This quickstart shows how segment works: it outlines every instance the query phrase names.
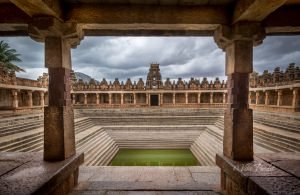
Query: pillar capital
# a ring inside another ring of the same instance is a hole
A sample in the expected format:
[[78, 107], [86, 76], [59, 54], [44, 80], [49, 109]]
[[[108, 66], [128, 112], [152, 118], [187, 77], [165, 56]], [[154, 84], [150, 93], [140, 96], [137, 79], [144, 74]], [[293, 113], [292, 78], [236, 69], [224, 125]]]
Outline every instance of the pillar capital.
[[233, 26], [221, 25], [215, 30], [214, 35], [214, 39], [219, 48], [223, 49], [224, 50], [224, 52], [227, 47], [228, 46], [235, 41], [250, 41], [252, 42], [254, 46], [256, 46], [262, 43], [262, 41], [265, 37], [265, 30], [261, 25], [260, 23], [256, 22], [249, 22], [243, 21], [235, 24]]
[[38, 17], [34, 17], [28, 27], [28, 33], [31, 38], [36, 41], [41, 42], [45, 42], [46, 37], [59, 37], [67, 41], [69, 45], [73, 48], [75, 48], [80, 42], [83, 38], [83, 31], [81, 26], [75, 23], [71, 22], [64, 23], [57, 19], [57, 18], [50, 16], [40, 16]]

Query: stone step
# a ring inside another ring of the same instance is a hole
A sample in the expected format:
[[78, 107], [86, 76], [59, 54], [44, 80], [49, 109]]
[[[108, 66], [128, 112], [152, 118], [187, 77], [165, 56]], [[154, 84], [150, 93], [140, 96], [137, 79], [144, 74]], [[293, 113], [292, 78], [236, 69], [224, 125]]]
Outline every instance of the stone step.
[[20, 151], [27, 147], [34, 145], [34, 144], [43, 142], [43, 135], [39, 135], [39, 136], [34, 137], [30, 139], [24, 140], [20, 142], [9, 145], [4, 146], [6, 147], [0, 148], [0, 151], [11, 152]]
[[271, 142], [275, 142], [284, 147], [290, 148], [296, 151], [300, 151], [300, 139], [297, 139], [284, 136], [277, 134], [271, 134], [262, 130], [254, 129], [254, 135], [261, 138]]

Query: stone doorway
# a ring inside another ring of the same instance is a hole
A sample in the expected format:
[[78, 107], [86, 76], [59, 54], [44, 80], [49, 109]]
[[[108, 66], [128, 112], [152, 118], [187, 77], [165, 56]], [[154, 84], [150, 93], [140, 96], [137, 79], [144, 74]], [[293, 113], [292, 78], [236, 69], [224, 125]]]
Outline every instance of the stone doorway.
[[158, 102], [159, 104], [158, 100], [158, 98], [159, 100], [158, 95], [151, 95], [150, 98], [150, 105], [153, 106], [159, 106], [159, 105]]

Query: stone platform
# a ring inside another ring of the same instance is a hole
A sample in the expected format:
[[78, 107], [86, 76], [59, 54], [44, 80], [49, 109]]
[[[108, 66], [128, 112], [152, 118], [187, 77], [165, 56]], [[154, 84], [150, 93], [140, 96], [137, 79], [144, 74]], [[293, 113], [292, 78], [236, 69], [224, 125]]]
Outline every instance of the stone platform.
[[213, 166], [201, 166], [179, 167], [160, 167], [138, 166], [109, 166], [94, 167], [90, 166], [81, 166], [79, 170], [79, 184], [74, 190], [72, 194], [75, 195], [108, 194], [177, 194], [216, 194], [220, 186], [220, 168]]
[[221, 169], [221, 184], [222, 190], [228, 194], [233, 195], [255, 194], [264, 195], [274, 194], [299, 195], [300, 193], [300, 153], [272, 153], [267, 154], [256, 154], [254, 161], [248, 162], [242, 162], [234, 161], [222, 155], [216, 155], [216, 163]]
[[12, 153], [2, 152], [0, 155], [0, 195], [24, 195], [35, 194], [39, 195], [48, 194], [58, 194], [63, 195], [69, 193], [77, 183], [78, 175], [78, 169], [79, 165], [83, 163], [84, 158], [83, 154], [77, 154], [63, 161], [53, 162], [49, 162], [43, 161], [43, 153]]

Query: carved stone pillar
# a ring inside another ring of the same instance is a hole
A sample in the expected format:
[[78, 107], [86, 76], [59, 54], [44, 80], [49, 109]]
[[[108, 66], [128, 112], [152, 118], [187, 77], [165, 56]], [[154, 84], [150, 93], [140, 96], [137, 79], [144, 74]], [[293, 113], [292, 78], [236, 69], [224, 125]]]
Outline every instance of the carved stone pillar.
[[199, 105], [201, 102], [201, 93], [198, 93], [198, 97], [197, 102]]
[[27, 91], [28, 101], [27, 103], [28, 107], [31, 107], [29, 108], [33, 107], [33, 102], [32, 95], [32, 91]]
[[112, 95], [113, 94], [109, 93], [109, 103], [111, 106], [112, 102]]
[[72, 94], [72, 104], [75, 105], [76, 103], [76, 94]]
[[223, 104], [227, 103], [226, 102], [226, 93], [224, 91], [223, 96]]
[[269, 98], [270, 92], [269, 91], [265, 91], [265, 105], [269, 105]]
[[87, 105], [87, 94], [84, 94], [84, 105]]
[[228, 102], [224, 117], [224, 129], [223, 150], [223, 154], [230, 159], [244, 161], [249, 160], [253, 160], [253, 115], [248, 103], [249, 85], [249, 75], [253, 70], [253, 48], [254, 42], [260, 43], [264, 35], [264, 31], [258, 23], [240, 22], [242, 23], [237, 23], [231, 27], [224, 26], [220, 26], [215, 32], [214, 38], [219, 47], [223, 49], [226, 53], [226, 69], [225, 67], [228, 82], [227, 86], [228, 94]]
[[176, 103], [176, 93], [173, 93], [173, 95], [172, 100], [174, 106]]
[[299, 98], [299, 92], [298, 88], [294, 88], [296, 89], [293, 89], [293, 97], [292, 104], [293, 108], [297, 108], [299, 105], [298, 106]]
[[256, 105], [260, 104], [259, 103], [259, 91], [256, 91]]
[[186, 91], [185, 96], [185, 104], [188, 104], [188, 93]]
[[99, 105], [99, 101], [100, 103], [99, 98], [99, 93], [96, 93], [96, 105]]
[[149, 95], [150, 94], [146, 93], [146, 105], [149, 105]]
[[136, 98], [136, 93], [133, 94], [134, 99], [134, 103], [133, 101], [134, 105], [136, 105], [136, 101], [137, 103]]
[[40, 106], [44, 107], [45, 103], [44, 96], [44, 91], [40, 91]]
[[160, 99], [160, 105], [164, 104], [163, 103], [163, 93], [161, 93], [160, 96], [161, 96]]
[[18, 108], [18, 91], [16, 90], [12, 90], [12, 98], [13, 96], [12, 107], [14, 108]]
[[210, 104], [213, 104], [214, 103], [213, 98], [213, 92], [211, 92], [210, 95]]
[[278, 95], [277, 102], [277, 106], [281, 106], [282, 104], [282, 90], [278, 90]]
[[37, 41], [45, 42], [45, 65], [48, 69], [49, 77], [48, 95], [49, 99], [48, 107], [45, 107], [44, 114], [44, 160], [51, 161], [64, 160], [75, 154], [75, 144], [74, 121], [73, 107], [71, 101], [71, 85], [70, 81], [71, 63], [71, 48], [76, 46], [82, 38], [82, 32], [76, 24], [70, 23], [63, 23], [55, 18], [46, 16], [41, 17], [33, 17], [31, 22], [28, 27], [28, 32], [31, 38]]

